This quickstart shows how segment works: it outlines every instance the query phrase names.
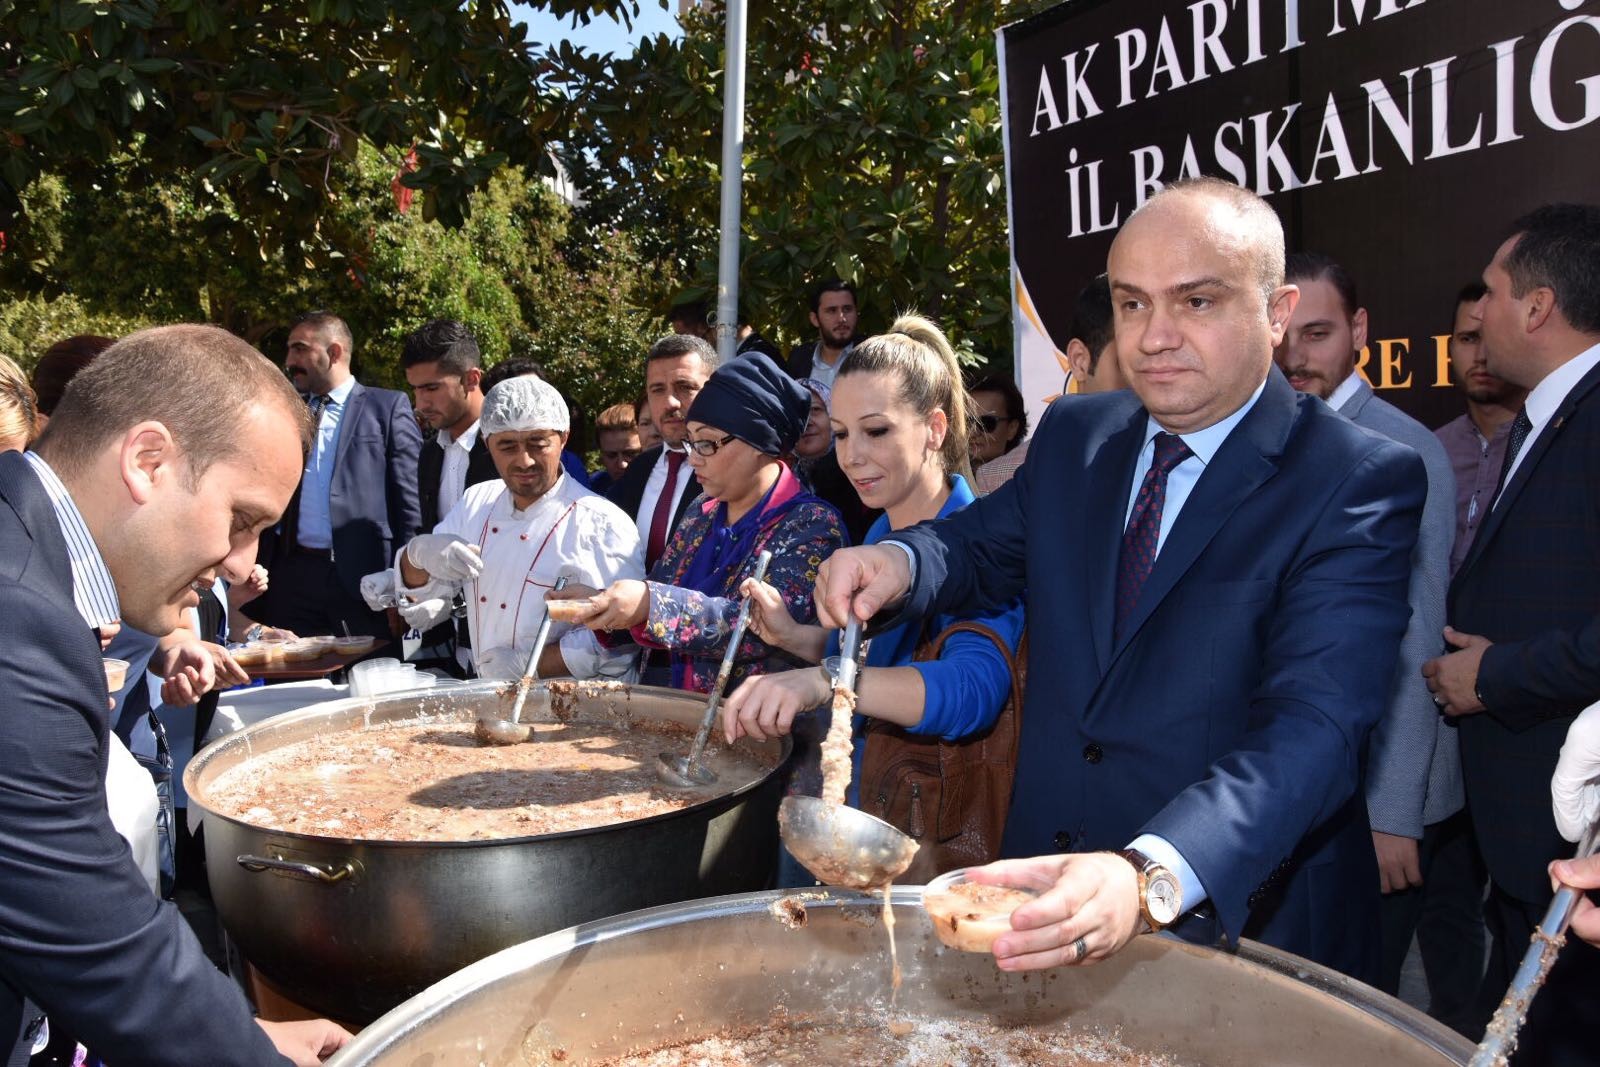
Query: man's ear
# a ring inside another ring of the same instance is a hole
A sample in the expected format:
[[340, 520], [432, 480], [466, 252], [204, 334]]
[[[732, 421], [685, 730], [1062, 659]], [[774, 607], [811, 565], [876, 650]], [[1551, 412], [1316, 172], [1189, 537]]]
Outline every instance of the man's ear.
[[119, 456], [120, 473], [131, 498], [138, 504], [146, 504], [159, 488], [178, 475], [178, 466], [182, 461], [170, 431], [163, 423], [154, 420], [140, 423], [129, 429], [123, 439]]
[[1358, 351], [1366, 345], [1368, 336], [1369, 320], [1367, 309], [1363, 308], [1358, 308], [1352, 317], [1351, 322], [1353, 349]]
[[1075, 338], [1069, 341], [1066, 353], [1071, 375], [1075, 381], [1082, 382], [1093, 378], [1091, 354], [1086, 345], [1080, 340]]

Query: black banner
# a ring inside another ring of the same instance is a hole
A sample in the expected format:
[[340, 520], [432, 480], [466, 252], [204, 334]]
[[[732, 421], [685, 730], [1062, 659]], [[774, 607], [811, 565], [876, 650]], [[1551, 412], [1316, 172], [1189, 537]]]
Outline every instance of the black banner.
[[1329, 253], [1350, 269], [1370, 318], [1369, 344], [1360, 357], [1362, 374], [1386, 398], [1433, 427], [1462, 412], [1462, 403], [1451, 385], [1445, 346], [1458, 289], [1479, 276], [1513, 217], [1541, 204], [1561, 200], [1600, 202], [1600, 0], [1079, 0], [1000, 30], [1018, 373], [1031, 406], [1059, 390], [1073, 296], [1104, 264], [1116, 227], [1161, 184], [1198, 173], [1231, 179], [1266, 196], [1284, 221], [1289, 248]]

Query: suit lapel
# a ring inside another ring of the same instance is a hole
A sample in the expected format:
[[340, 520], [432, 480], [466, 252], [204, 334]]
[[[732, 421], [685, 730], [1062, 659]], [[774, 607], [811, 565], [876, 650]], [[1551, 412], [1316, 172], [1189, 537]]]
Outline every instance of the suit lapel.
[[[64, 594], [64, 603], [73, 603], [73, 578], [70, 559], [54, 508], [43, 485], [21, 451], [0, 452], [0, 492], [12, 505], [40, 555], [44, 573], [54, 580], [56, 590], [43, 590]], [[25, 568], [23, 576], [31, 569]]]
[[330, 472], [329, 487], [344, 465], [345, 454], [350, 446], [353, 423], [358, 418], [365, 401], [366, 388], [357, 381], [346, 400], [337, 429], [337, 435], [334, 466]]
[[1508, 513], [1540, 462], [1561, 434], [1567, 420], [1590, 392], [1600, 385], [1600, 366], [1596, 366], [1571, 390], [1531, 446], [1511, 479], [1505, 486], [1479, 530], [1457, 575], [1458, 581], [1470, 570], [1499, 531]]
[[1113, 661], [1126, 648], [1145, 622], [1187, 572], [1240, 504], [1277, 472], [1276, 457], [1281, 455], [1296, 414], [1296, 396], [1278, 371], [1270, 370], [1267, 385], [1255, 406], [1231, 432], [1205, 468], [1171, 528], [1112, 655]]
[[1140, 406], [1125, 427], [1110, 435], [1098, 451], [1090, 469], [1085, 499], [1105, 503], [1101, 506], [1080, 509], [1086, 528], [1082, 543], [1087, 547], [1080, 560], [1090, 601], [1090, 620], [1095, 653], [1102, 678], [1112, 659], [1116, 580], [1127, 505], [1137, 460], [1145, 441], [1148, 413]]

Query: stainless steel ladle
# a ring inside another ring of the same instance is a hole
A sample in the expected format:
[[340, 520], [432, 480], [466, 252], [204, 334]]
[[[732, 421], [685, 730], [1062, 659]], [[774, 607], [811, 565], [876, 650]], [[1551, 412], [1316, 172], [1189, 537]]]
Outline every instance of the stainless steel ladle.
[[[532, 684], [538, 677], [538, 665], [549, 636], [552, 623], [547, 601], [529, 660], [518, 683], [517, 693], [509, 720], [497, 718], [488, 713], [478, 719], [474, 729], [474, 736], [482, 743], [492, 745], [512, 745], [528, 740], [532, 735], [532, 725], [520, 723], [520, 717]], [[563, 575], [556, 580], [553, 589], [560, 592], [568, 583], [568, 577]], [[548, 691], [542, 690], [547, 697]]]
[[[730, 640], [708, 700], [706, 710], [687, 756], [663, 752], [658, 756], [657, 777], [666, 785], [682, 788], [699, 788], [715, 783], [718, 777], [700, 761], [715, 721], [723, 693], [730, 677], [738, 649], [745, 635], [751, 610], [751, 598], [745, 597], [742, 602]], [[764, 581], [772, 556], [771, 551], [763, 551], [758, 558], [753, 577], [756, 582]]]
[[[857, 889], [882, 888], [907, 869], [919, 847], [916, 841], [892, 825], [851, 806], [831, 804], [817, 797], [794, 796], [783, 799], [778, 815], [781, 836], [790, 853], [824, 884]], [[852, 611], [842, 637], [838, 671], [835, 676], [834, 693], [847, 690], [853, 694], [859, 669], [858, 660], [862, 624]]]

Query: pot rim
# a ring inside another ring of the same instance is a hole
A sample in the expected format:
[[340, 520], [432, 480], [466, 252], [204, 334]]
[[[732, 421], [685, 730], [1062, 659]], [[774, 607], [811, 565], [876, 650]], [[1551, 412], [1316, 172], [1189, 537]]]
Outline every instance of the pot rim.
[[[765, 774], [728, 792], [718, 793], [692, 805], [651, 816], [566, 831], [476, 840], [396, 840], [384, 838], [339, 837], [264, 827], [216, 810], [208, 801], [204, 789], [198, 786], [198, 777], [212, 761], [233, 748], [247, 746], [263, 733], [370, 706], [384, 700], [409, 697], [428, 698], [495, 692], [505, 687], [505, 681], [477, 681], [449, 687], [440, 693], [431, 688], [387, 693], [377, 697], [343, 697], [272, 716], [209, 742], [189, 761], [182, 779], [190, 804], [202, 810], [204, 820], [217, 819], [250, 833], [314, 845], [387, 849], [457, 849], [484, 848], [581, 838], [590, 835], [615, 832], [618, 827], [647, 827], [703, 813], [720, 805], [730, 807], [750, 793], [764, 786], [786, 766], [793, 753], [793, 739], [787, 735], [779, 739], [779, 761]], [[658, 686], [626, 685], [627, 691], [676, 698], [701, 707], [705, 695]]]
[[[566, 928], [511, 946], [469, 965], [411, 997], [362, 1029], [346, 1047], [326, 1062], [331, 1067], [365, 1060], [389, 1047], [407, 1033], [424, 1026], [462, 1000], [515, 973], [594, 945], [655, 929], [725, 916], [767, 914], [775, 900], [805, 893], [805, 907], [867, 906], [875, 911], [882, 907], [882, 895], [819, 886], [816, 890], [779, 889], [712, 897], [643, 909]], [[1255, 965], [1362, 1012], [1410, 1036], [1455, 1064], [1467, 1064], [1476, 1047], [1460, 1034], [1422, 1012], [1362, 982], [1298, 956], [1249, 939], [1238, 939], [1235, 951], [1192, 944], [1164, 933], [1138, 939], [1162, 950], [1228, 956]], [[894, 886], [889, 893], [893, 906], [921, 907], [923, 886]]]

